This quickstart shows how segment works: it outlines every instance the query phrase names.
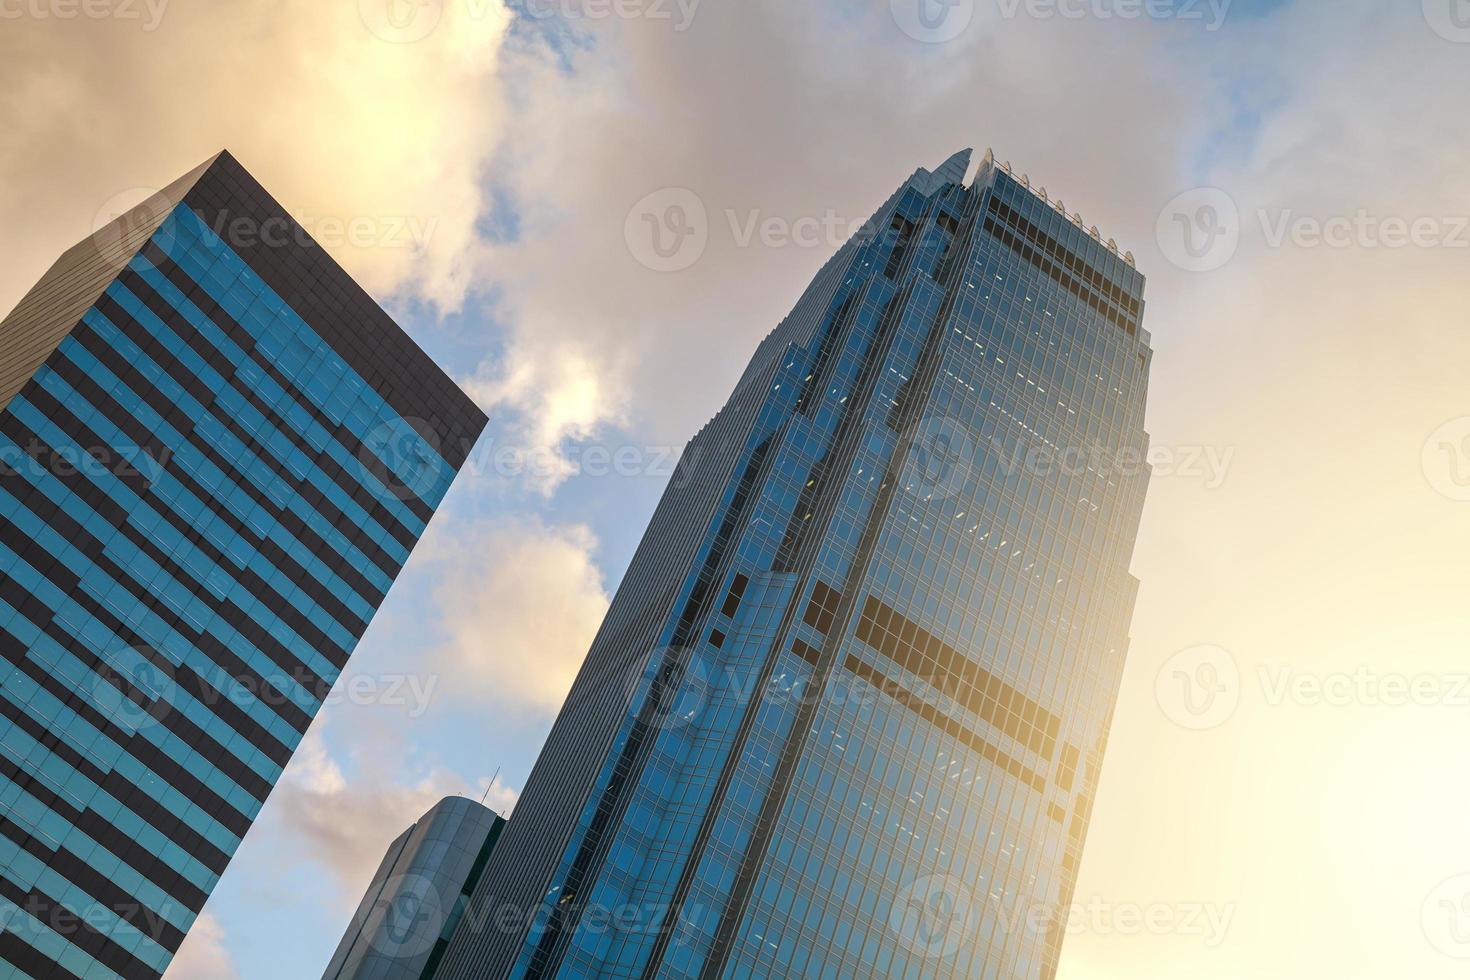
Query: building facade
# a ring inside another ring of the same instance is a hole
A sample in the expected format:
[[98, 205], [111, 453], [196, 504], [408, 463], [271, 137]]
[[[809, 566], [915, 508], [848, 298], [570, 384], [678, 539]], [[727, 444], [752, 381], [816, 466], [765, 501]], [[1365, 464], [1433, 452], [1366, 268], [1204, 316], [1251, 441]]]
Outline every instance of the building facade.
[[222, 153], [68, 251], [0, 325], [0, 920], [0, 977], [150, 978], [162, 975], [462, 464], [486, 418], [231, 156]]
[[970, 180], [967, 151], [911, 177], [821, 271], [788, 317], [760, 346], [726, 406], [689, 444], [681, 476], [665, 493], [446, 956], [443, 978], [1053, 977], [1126, 653], [1136, 583], [1128, 571], [1148, 480], [1144, 411], [1152, 350], [1141, 326], [1143, 279], [1128, 257], [988, 155]]
[[433, 980], [451, 936], [506, 822], [499, 815], [472, 800], [455, 796], [443, 800], [391, 843], [321, 980]]

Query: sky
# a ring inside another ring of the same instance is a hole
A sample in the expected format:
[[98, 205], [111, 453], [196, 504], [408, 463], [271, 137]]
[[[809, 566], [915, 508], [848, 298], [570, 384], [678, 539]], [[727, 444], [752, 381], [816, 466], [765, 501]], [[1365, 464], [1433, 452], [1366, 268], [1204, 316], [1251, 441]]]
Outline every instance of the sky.
[[[169, 980], [319, 976], [388, 842], [438, 798], [458, 791], [509, 811], [684, 443], [720, 407], [751, 353], [827, 257], [915, 168], [986, 146], [1138, 257], [1156, 353], [1149, 406], [1155, 473], [1133, 566], [1141, 582], [1129, 659], [1064, 953], [1060, 980], [1462, 977], [1470, 958], [1470, 782], [1463, 777], [1470, 727], [1470, 208], [1465, 92], [1470, 89], [1470, 4], [1460, 0], [849, 0], [340, 0], [287, 5], [261, 0], [0, 0], [0, 308], [9, 309], [66, 246], [223, 147], [230, 149], [488, 411], [489, 429], [184, 945]], [[648, 217], [695, 231], [669, 256], [651, 247]]]

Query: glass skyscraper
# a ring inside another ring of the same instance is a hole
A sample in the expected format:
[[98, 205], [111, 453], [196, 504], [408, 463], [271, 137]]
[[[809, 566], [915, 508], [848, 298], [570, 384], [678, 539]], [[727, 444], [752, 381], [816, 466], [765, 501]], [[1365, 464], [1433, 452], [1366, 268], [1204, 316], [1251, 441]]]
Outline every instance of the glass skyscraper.
[[1128, 571], [1148, 480], [1144, 415], [1151, 350], [1141, 324], [1143, 280], [1130, 259], [988, 154], [971, 180], [967, 151], [911, 177], [821, 271], [789, 316], [760, 346], [725, 408], [689, 444], [683, 478], [666, 492], [446, 955], [442, 978], [1048, 978], [1054, 974], [1126, 652], [1136, 584]]
[[0, 923], [0, 978], [152, 978], [163, 974], [487, 421], [482, 413], [229, 155], [222, 153], [67, 252], [0, 325]]
[[433, 980], [451, 936], [462, 917], [469, 898], [504, 827], [505, 820], [485, 806], [463, 797], [451, 796], [441, 801], [391, 843], [321, 980]]

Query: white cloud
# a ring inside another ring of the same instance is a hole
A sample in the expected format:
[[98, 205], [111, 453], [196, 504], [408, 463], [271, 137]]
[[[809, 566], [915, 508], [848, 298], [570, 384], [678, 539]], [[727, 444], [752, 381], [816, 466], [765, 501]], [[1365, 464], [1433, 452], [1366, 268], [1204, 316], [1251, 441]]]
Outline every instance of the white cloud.
[[[356, 730], [346, 769], [327, 749], [320, 720], [303, 740], [271, 799], [276, 818], [284, 822], [287, 846], [299, 856], [320, 866], [333, 880], [345, 905], [354, 906], [386, 851], [387, 845], [443, 797], [468, 790], [459, 778], [436, 767], [417, 766], [403, 749], [394, 752], [391, 744], [366, 743]], [[410, 782], [404, 773], [416, 771], [422, 774]]]
[[[402, 290], [455, 309], [474, 280], [482, 170], [502, 131], [496, 70], [510, 17], [500, 0], [446, 4], [434, 30], [415, 43], [392, 43], [368, 27], [378, 0], [283, 5], [265, 0], [240, 0], [229, 4], [166, 4], [154, 31], [124, 19], [7, 19], [0, 43], [7, 84], [0, 96], [0, 165], [8, 177], [0, 188], [0, 217], [15, 248], [0, 272], [0, 304], [6, 311], [64, 248], [90, 234], [99, 210], [120, 192], [161, 186], [226, 147], [372, 291], [380, 295]], [[360, 229], [349, 237], [340, 226], [356, 220]]]
[[226, 949], [224, 928], [214, 916], [206, 911], [198, 917], [179, 949], [166, 973], [167, 980], [237, 980], [239, 975]]
[[446, 537], [425, 541], [425, 560], [433, 569], [438, 584], [434, 601], [444, 640], [434, 654], [434, 665], [454, 681], [442, 689], [477, 701], [542, 714], [554, 713], [566, 695], [610, 602], [593, 555], [597, 541], [586, 527], [549, 528], [525, 521], [456, 528], [452, 542]]
[[325, 719], [319, 719], [300, 745], [271, 799], [271, 833], [279, 836], [279, 843], [269, 849], [270, 860], [286, 868], [305, 862], [318, 868], [330, 881], [343, 914], [355, 908], [391, 842], [446, 796], [465, 795], [506, 816], [513, 809], [519, 793], [498, 779], [469, 784], [415, 752], [410, 734], [397, 725], [365, 727], [358, 718], [349, 722], [344, 756], [334, 756], [323, 735]]

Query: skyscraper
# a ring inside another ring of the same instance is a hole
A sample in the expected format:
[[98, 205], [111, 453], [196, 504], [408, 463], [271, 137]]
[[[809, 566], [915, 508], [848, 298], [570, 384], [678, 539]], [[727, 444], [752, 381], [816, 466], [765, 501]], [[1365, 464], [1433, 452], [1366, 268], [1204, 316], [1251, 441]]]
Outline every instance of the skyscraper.
[[457, 795], [441, 801], [391, 843], [321, 980], [432, 980], [470, 896], [505, 825], [505, 820], [483, 805]]
[[66, 252], [0, 326], [0, 797], [0, 977], [148, 978], [162, 975], [486, 423], [484, 416], [229, 154], [220, 154]]
[[968, 185], [969, 151], [911, 177], [821, 271], [789, 316], [760, 346], [724, 409], [689, 444], [683, 477], [666, 491], [445, 958], [443, 978], [1046, 977], [1053, 976], [1122, 670], [1136, 585], [1128, 569], [1148, 480], [1144, 415], [1151, 350], [1141, 324], [1143, 280], [1131, 260], [988, 155]]

